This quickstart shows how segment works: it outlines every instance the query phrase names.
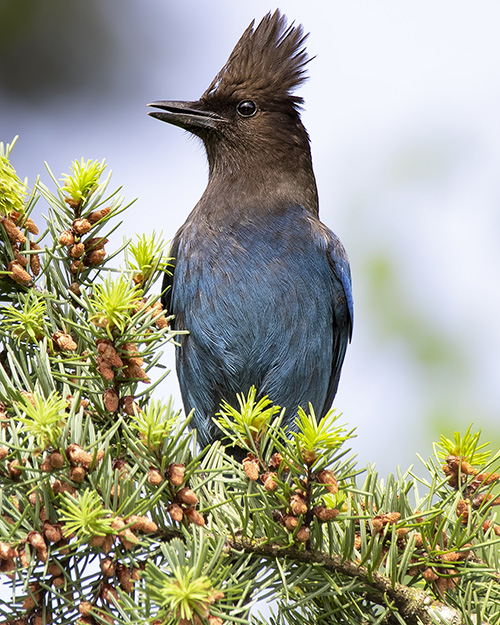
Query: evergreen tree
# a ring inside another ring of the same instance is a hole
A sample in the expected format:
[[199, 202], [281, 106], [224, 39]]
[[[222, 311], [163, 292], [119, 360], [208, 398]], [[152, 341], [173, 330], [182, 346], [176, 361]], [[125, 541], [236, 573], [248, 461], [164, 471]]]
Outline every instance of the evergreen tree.
[[[158, 235], [141, 236], [125, 245], [125, 266], [116, 268], [118, 216], [127, 208], [117, 191], [109, 194], [104, 162], [77, 161], [60, 182], [51, 173], [54, 191], [37, 181], [32, 192], [18, 177], [8, 159], [12, 146], [0, 144], [0, 571], [11, 596], [0, 604], [4, 624], [46, 623], [188, 625], [265, 622], [251, 609], [257, 599], [275, 600], [271, 624], [500, 624], [500, 525], [495, 523], [494, 508], [498, 503], [500, 451], [493, 455], [472, 431], [439, 440], [426, 467], [427, 479], [418, 478], [410, 471], [381, 480], [372, 466], [361, 471], [347, 446], [354, 433], [341, 426], [333, 410], [318, 423], [310, 405], [299, 412], [297, 434], [288, 434], [281, 426], [282, 413], [266, 399], [257, 400], [254, 388], [234, 406], [223, 404], [217, 419], [223, 440], [248, 452], [241, 464], [225, 454], [222, 443], [198, 451], [195, 433], [172, 404], [154, 400], [153, 391], [166, 375], [160, 364], [161, 349], [177, 337], [168, 327], [169, 319], [152, 287], [169, 267], [165, 248]], [[41, 196], [49, 206], [42, 233], [29, 214]]]

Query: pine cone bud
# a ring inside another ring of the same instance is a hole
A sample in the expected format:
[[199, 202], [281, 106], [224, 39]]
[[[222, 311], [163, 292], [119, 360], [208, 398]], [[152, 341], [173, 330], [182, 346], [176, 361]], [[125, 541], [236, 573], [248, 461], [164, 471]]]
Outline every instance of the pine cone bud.
[[319, 521], [324, 522], [332, 521], [338, 516], [339, 512], [337, 509], [328, 508], [322, 505], [314, 507], [312, 511]]
[[128, 568], [122, 565], [117, 568], [117, 575], [119, 582], [121, 588], [126, 592], [130, 594], [133, 590], [134, 586], [134, 581], [132, 580], [130, 572]]
[[104, 576], [109, 577], [113, 576], [115, 572], [116, 568], [116, 566], [114, 562], [109, 558], [105, 558], [101, 563], [101, 569], [103, 573]]
[[105, 249], [98, 249], [90, 252], [85, 256], [85, 261], [86, 265], [92, 266], [96, 266], [102, 263], [106, 255]]
[[308, 510], [307, 502], [299, 495], [293, 495], [290, 499], [290, 507], [294, 515], [298, 516], [306, 514]]
[[59, 452], [55, 451], [57, 452], [54, 452], [48, 457], [50, 464], [53, 469], [58, 469], [62, 468], [65, 464], [65, 459], [63, 455]]
[[69, 334], [64, 333], [61, 331], [57, 331], [52, 335], [52, 339], [58, 348], [64, 351], [75, 351], [77, 348], [77, 344]]
[[298, 525], [298, 519], [292, 515], [286, 514], [282, 517], [281, 521], [285, 528], [289, 531], [294, 531]]
[[158, 469], [152, 467], [148, 470], [147, 481], [148, 483], [154, 486], [159, 486], [163, 481], [163, 477], [161, 473]]
[[172, 463], [168, 468], [168, 475], [170, 483], [174, 486], [180, 486], [183, 484], [185, 476], [185, 464]]
[[122, 397], [122, 404], [123, 410], [126, 414], [130, 416], [134, 416], [135, 414], [140, 412], [140, 409], [138, 405], [134, 400], [134, 396], [131, 395]]
[[60, 245], [67, 247], [73, 245], [74, 245], [75, 241], [74, 236], [72, 232], [66, 230], [66, 231], [61, 232], [58, 241]]
[[330, 493], [335, 494], [338, 492], [338, 484], [333, 471], [325, 469], [317, 474], [317, 481], [321, 484], [325, 485], [326, 488]]
[[1, 222], [4, 228], [11, 243], [14, 245], [19, 242], [20, 243], [26, 243], [26, 237], [22, 231], [8, 218], [2, 218]]
[[182, 509], [180, 505], [173, 503], [168, 506], [167, 510], [171, 517], [173, 521], [180, 522], [183, 520], [184, 514]]
[[10, 273], [10, 277], [16, 282], [20, 284], [28, 284], [32, 279], [29, 273], [24, 270], [19, 262], [15, 261], [11, 261], [8, 265], [8, 269]]
[[186, 487], [179, 490], [177, 494], [177, 498], [183, 503], [187, 505], [195, 505], [199, 502], [197, 495], [189, 488]]
[[88, 221], [92, 224], [94, 224], [99, 221], [110, 213], [110, 207], [106, 207], [104, 208], [95, 210], [91, 212], [88, 216]]
[[83, 243], [77, 243], [72, 246], [69, 252], [69, 256], [72, 258], [77, 259], [81, 258], [84, 255], [85, 251], [85, 247]]
[[296, 535], [296, 540], [299, 542], [304, 543], [308, 541], [310, 537], [310, 530], [307, 526], [302, 526], [298, 531]]
[[90, 231], [92, 225], [89, 220], [82, 218], [74, 220], [72, 226], [74, 232], [79, 235], [83, 235]]
[[103, 397], [103, 401], [106, 408], [108, 412], [112, 413], [116, 412], [119, 406], [119, 398], [118, 394], [114, 389], [108, 388], [104, 393]]
[[203, 526], [205, 525], [205, 521], [201, 513], [194, 508], [189, 507], [185, 510], [185, 514], [189, 522], [199, 526]]
[[259, 462], [258, 458], [254, 455], [250, 453], [248, 453], [247, 457], [244, 458], [242, 463], [245, 473], [249, 480], [254, 481], [259, 480]]
[[126, 525], [131, 524], [130, 526], [132, 530], [141, 532], [142, 533], [152, 533], [157, 532], [158, 528], [157, 524], [146, 516], [132, 515], [126, 519]]
[[274, 472], [269, 472], [262, 474], [261, 479], [264, 485], [264, 487], [267, 492], [271, 492], [275, 491], [278, 487], [277, 477]]
[[17, 557], [18, 554], [16, 550], [11, 546], [7, 543], [3, 542], [0, 542], [0, 559], [4, 560], [11, 559]]
[[78, 466], [74, 467], [71, 467], [69, 473], [69, 478], [73, 481], [77, 483], [81, 483], [83, 482], [85, 478], [87, 473], [86, 469], [82, 466]]

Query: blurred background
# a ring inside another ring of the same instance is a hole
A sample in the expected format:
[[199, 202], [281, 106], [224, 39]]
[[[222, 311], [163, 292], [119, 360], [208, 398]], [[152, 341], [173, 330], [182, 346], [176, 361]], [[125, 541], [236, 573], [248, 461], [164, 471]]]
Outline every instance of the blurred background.
[[[431, 441], [474, 423], [495, 446], [500, 446], [500, 245], [500, 38], [498, 34], [500, 7], [497, 1], [436, 0], [320, 1], [281, 0], [279, 8], [309, 31], [310, 80], [299, 92], [306, 99], [303, 120], [310, 133], [323, 221], [341, 238], [351, 258], [355, 303], [355, 327], [335, 404], [344, 421], [358, 430], [353, 445], [362, 465], [373, 461], [383, 475], [416, 462], [415, 453], [431, 454]], [[32, 185], [38, 173], [50, 187], [45, 160], [58, 178], [75, 159], [106, 159], [114, 173], [111, 187], [122, 185], [126, 200], [139, 199], [124, 216], [123, 233], [128, 237], [159, 230], [170, 240], [198, 199], [206, 184], [207, 170], [203, 148], [182, 131], [147, 117], [146, 103], [160, 99], [197, 99], [223, 64], [246, 25], [277, 6], [262, 0], [245, 3], [216, 0], [184, 3], [161, 0], [48, 0], [0, 0], [0, 140], [7, 142], [20, 135], [11, 159], [19, 175]], [[181, 405], [174, 372], [159, 391], [165, 396], [173, 393]], [[173, 366], [173, 348], [168, 349], [167, 361]], [[36, 210], [47, 212], [41, 200]]]

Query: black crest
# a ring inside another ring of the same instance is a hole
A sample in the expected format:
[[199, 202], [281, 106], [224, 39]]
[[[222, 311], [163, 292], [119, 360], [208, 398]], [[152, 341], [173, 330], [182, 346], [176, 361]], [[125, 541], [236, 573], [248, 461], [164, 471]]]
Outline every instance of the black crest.
[[254, 29], [254, 20], [245, 31], [231, 53], [227, 62], [206, 91], [202, 99], [214, 97], [229, 98], [241, 98], [263, 96], [267, 98], [283, 99], [288, 98], [295, 104], [300, 104], [303, 100], [290, 93], [306, 79], [305, 66], [309, 60], [305, 47], [306, 36], [301, 25], [287, 25], [286, 17], [277, 10], [272, 14], [268, 13]]

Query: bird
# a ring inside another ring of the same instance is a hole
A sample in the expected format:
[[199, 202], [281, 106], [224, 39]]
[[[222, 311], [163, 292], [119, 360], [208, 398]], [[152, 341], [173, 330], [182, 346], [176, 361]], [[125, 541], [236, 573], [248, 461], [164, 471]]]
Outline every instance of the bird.
[[198, 101], [157, 101], [147, 105], [158, 109], [148, 115], [183, 129], [202, 140], [208, 159], [208, 182], [204, 193], [171, 243], [172, 268], [163, 281], [162, 304], [173, 318], [172, 330], [187, 330], [176, 348], [176, 366], [185, 412], [195, 411], [192, 422], [202, 449], [223, 437], [215, 419], [222, 401], [237, 406], [237, 395], [255, 388], [259, 398], [266, 397], [285, 410], [283, 424], [290, 432], [297, 431], [297, 411], [311, 404], [318, 419], [328, 413], [336, 393], [347, 344], [351, 341], [353, 324], [353, 300], [349, 260], [341, 241], [319, 218], [318, 195], [312, 164], [309, 136], [300, 118], [303, 100], [293, 92], [306, 80], [309, 59], [303, 26], [290, 21], [279, 10], [265, 15], [256, 27], [254, 19], [242, 35], [225, 64]]

